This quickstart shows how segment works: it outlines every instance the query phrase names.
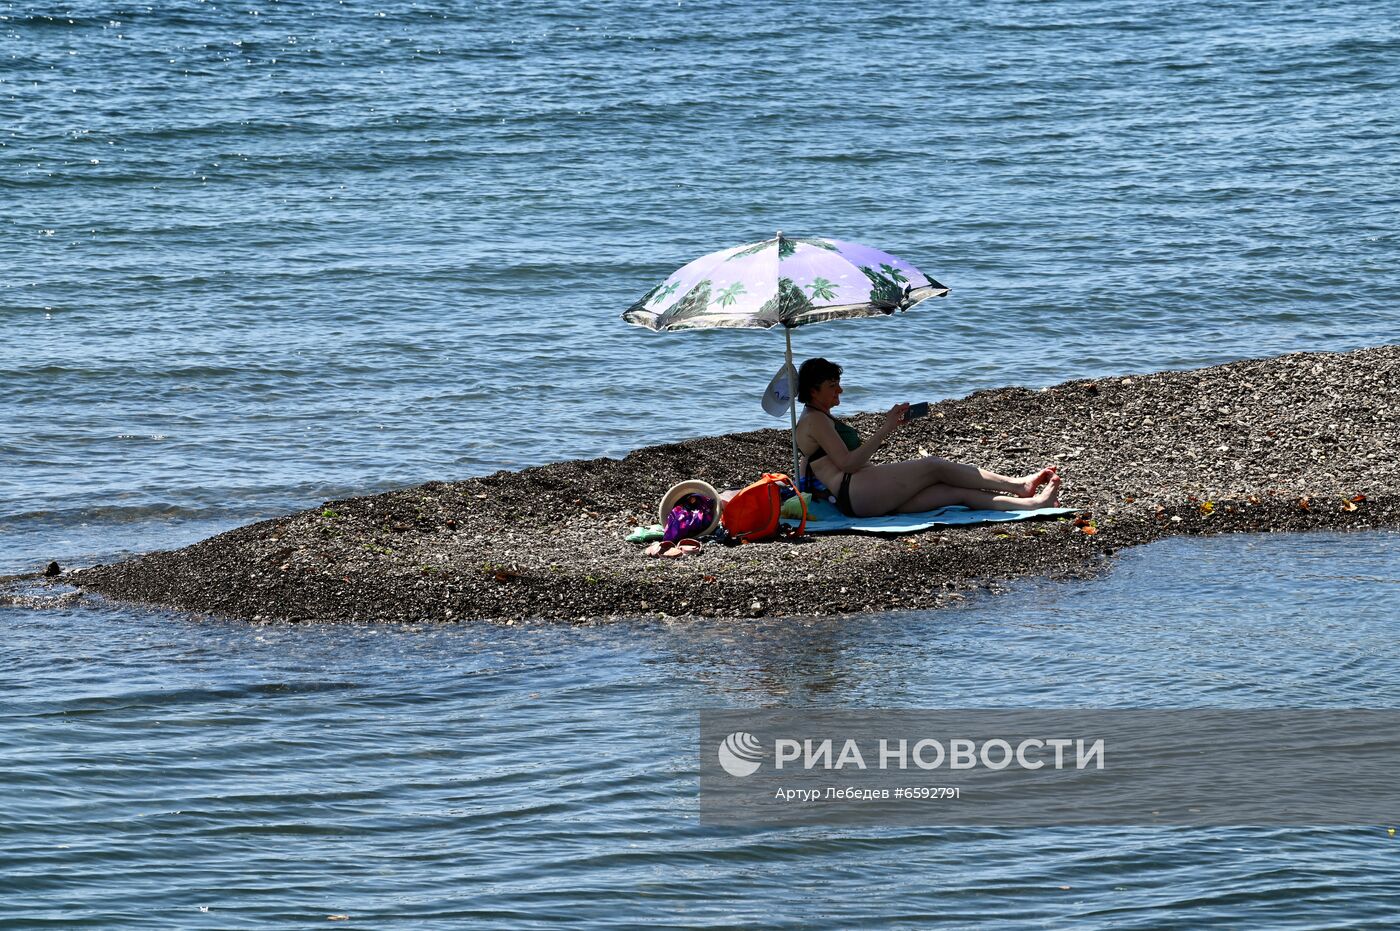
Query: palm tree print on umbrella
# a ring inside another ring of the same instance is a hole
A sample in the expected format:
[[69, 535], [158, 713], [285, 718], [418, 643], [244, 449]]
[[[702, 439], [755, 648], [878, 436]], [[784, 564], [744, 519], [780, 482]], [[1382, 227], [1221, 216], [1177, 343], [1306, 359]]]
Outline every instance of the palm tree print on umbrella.
[[727, 257], [726, 261], [731, 261], [753, 255], [771, 247], [775, 244], [776, 240], [766, 240], [749, 246]]
[[704, 313], [710, 302], [710, 292], [711, 282], [708, 278], [696, 284], [677, 304], [670, 308], [666, 315], [672, 322], [681, 321]]
[[783, 277], [779, 279], [778, 294], [763, 305], [758, 312], [760, 316], [770, 316], [776, 313], [779, 319], [789, 319], [794, 315], [816, 309], [804, 291], [789, 278]]
[[806, 237], [783, 237], [783, 243], [780, 247], [780, 258], [784, 258], [796, 252], [794, 244], [800, 243], [835, 252], [839, 250], [834, 244], [825, 239]]
[[811, 290], [811, 297], [815, 299], [819, 298], [823, 300], [832, 300], [835, 298], [834, 283], [823, 277], [818, 277], [805, 286]]
[[643, 310], [651, 301], [656, 293], [661, 290], [661, 285], [657, 285], [650, 290], [637, 301], [629, 307], [625, 314], [631, 314]]
[[738, 296], [746, 293], [743, 282], [736, 281], [725, 287], [717, 296], [716, 301], [720, 306], [732, 306], [736, 301]]
[[655, 303], [659, 304], [676, 291], [680, 282], [672, 282], [664, 287], [657, 288], [658, 292], [653, 299]]
[[838, 251], [836, 246], [829, 241], [824, 239], [808, 237], [784, 237], [772, 239], [754, 244], [729, 256], [725, 261], [731, 261], [752, 255], [772, 247], [777, 244], [779, 248], [779, 258], [783, 259], [789, 257], [795, 253], [797, 244], [801, 243], [834, 252]]
[[[869, 299], [872, 303], [881, 304], [898, 304], [903, 300], [904, 290], [893, 276], [887, 276], [866, 266], [862, 266], [861, 270], [872, 283]], [[908, 280], [899, 275], [900, 280]], [[889, 268], [888, 265], [881, 268]]]
[[861, 243], [815, 237], [788, 237], [781, 234], [770, 239], [742, 244], [697, 258], [668, 277], [623, 315], [627, 322], [657, 330], [780, 326], [790, 329], [831, 320], [884, 315], [909, 308], [928, 298], [946, 294], [948, 290], [905, 261]]

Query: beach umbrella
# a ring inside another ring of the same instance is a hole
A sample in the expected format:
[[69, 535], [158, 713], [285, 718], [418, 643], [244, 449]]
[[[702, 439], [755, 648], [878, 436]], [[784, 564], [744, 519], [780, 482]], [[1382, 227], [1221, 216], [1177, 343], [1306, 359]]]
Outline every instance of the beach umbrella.
[[902, 259], [866, 245], [834, 239], [784, 236], [781, 231], [773, 238], [713, 252], [688, 263], [644, 295], [621, 315], [626, 322], [658, 331], [690, 329], [748, 327], [769, 329], [780, 325], [785, 332], [788, 409], [792, 434], [793, 476], [798, 476], [799, 454], [796, 439], [796, 388], [792, 357], [792, 330], [799, 326], [839, 319], [886, 316], [907, 309], [928, 298], [946, 295], [950, 290]]

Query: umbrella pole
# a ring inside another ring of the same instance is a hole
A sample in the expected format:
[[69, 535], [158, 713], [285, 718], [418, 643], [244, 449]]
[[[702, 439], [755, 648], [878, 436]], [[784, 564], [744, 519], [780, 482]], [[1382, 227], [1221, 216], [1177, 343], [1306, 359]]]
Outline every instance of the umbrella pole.
[[795, 484], [801, 484], [799, 451], [796, 435], [797, 420], [795, 410], [797, 390], [795, 372], [793, 365], [791, 339], [791, 328], [785, 325], [784, 329], [786, 341], [786, 363], [788, 374], [788, 384], [790, 400], [790, 409], [791, 439], [793, 462], [793, 471], [791, 476]]

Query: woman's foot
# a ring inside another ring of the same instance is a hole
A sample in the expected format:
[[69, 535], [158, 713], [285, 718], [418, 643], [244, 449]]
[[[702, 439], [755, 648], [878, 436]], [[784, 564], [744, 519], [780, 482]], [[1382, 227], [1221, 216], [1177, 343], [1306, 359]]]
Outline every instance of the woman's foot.
[[1045, 471], [1049, 471], [1049, 477], [1035, 493], [1028, 496], [1032, 506], [1037, 508], [1054, 506], [1058, 501], [1062, 481], [1060, 477], [1051, 467]]
[[1048, 466], [1035, 473], [1016, 480], [1021, 496], [1028, 497], [1034, 496], [1041, 487], [1050, 481], [1051, 477], [1056, 474], [1056, 466]]

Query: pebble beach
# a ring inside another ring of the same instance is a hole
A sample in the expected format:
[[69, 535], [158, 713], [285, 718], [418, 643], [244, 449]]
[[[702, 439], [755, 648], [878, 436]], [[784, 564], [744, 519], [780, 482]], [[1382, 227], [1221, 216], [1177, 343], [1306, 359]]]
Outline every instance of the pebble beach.
[[[681, 559], [648, 559], [624, 537], [654, 519], [657, 500], [674, 482], [699, 477], [720, 488], [743, 486], [763, 472], [781, 470], [789, 449], [786, 430], [763, 430], [642, 448], [621, 459], [578, 460], [324, 503], [296, 514], [252, 524], [178, 550], [70, 572], [65, 581], [108, 598], [259, 621], [590, 621], [627, 616], [811, 616], [940, 607], [1027, 576], [1082, 577], [1109, 569], [1116, 551], [1170, 535], [1400, 527], [1400, 417], [1400, 345], [1339, 353], [1300, 353], [1192, 370], [1067, 382], [1035, 391], [1008, 386], [938, 403], [929, 417], [898, 430], [876, 457], [881, 462], [932, 454], [1016, 474], [1053, 462], [1066, 478], [1060, 504], [1077, 509], [1074, 518], [935, 530], [893, 538], [836, 533], [729, 547], [713, 544]], [[881, 415], [865, 412], [850, 419], [858, 431], [873, 431]]]

